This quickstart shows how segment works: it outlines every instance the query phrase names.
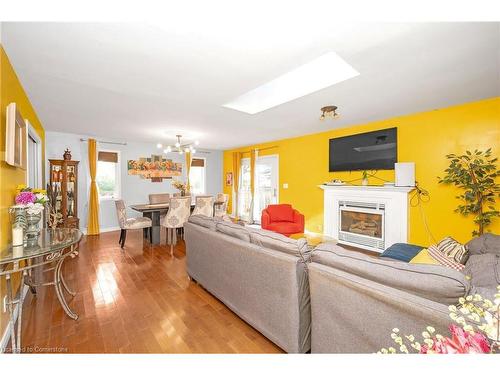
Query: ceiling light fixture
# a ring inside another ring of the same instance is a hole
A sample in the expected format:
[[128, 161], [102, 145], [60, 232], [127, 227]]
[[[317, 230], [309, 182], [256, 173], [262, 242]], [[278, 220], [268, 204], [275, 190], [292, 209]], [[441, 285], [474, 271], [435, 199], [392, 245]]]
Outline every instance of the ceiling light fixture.
[[[168, 145], [163, 151], [164, 153], [175, 152], [181, 154], [185, 153], [183, 152], [190, 153], [196, 153], [196, 151], [193, 145], [193, 144], [198, 145], [199, 141], [197, 140], [192, 143], [187, 143], [183, 144], [181, 140], [182, 136], [183, 135], [176, 135], [176, 139], [177, 139], [174, 145]], [[161, 144], [156, 145], [161, 147]]]
[[251, 114], [255, 114], [320, 90], [359, 75], [361, 74], [334, 52], [329, 52], [252, 90], [223, 105], [225, 107]]
[[327, 118], [337, 119], [339, 116], [339, 114], [335, 111], [339, 108], [336, 106], [330, 105], [332, 106], [326, 106], [322, 108], [321, 109], [322, 113], [320, 117], [321, 122]]

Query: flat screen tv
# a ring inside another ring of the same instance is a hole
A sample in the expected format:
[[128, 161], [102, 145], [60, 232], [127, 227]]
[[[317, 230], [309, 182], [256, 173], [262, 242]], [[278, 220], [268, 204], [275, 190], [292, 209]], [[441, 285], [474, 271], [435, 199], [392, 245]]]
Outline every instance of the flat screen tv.
[[385, 170], [394, 169], [394, 165], [397, 161], [397, 128], [391, 128], [344, 137], [334, 138], [329, 140], [329, 172], [340, 171], [371, 170]]

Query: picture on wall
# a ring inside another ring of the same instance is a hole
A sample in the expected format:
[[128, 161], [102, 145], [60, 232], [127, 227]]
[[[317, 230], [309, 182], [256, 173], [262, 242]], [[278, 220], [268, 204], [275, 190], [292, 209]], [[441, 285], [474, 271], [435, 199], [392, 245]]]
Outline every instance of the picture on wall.
[[160, 182], [164, 179], [180, 176], [182, 175], [182, 163], [174, 162], [170, 159], [163, 158], [161, 155], [152, 155], [148, 158], [140, 158], [137, 160], [128, 160], [127, 165], [128, 175], [137, 175], [144, 179], [151, 179], [152, 182]]
[[232, 172], [227, 172], [226, 175], [226, 186], [232, 186], [233, 182], [233, 176]]
[[5, 159], [6, 163], [17, 168], [26, 169], [27, 159], [26, 144], [27, 146], [27, 127], [25, 122], [16, 106], [16, 103], [11, 103], [7, 106], [6, 115], [5, 150]]

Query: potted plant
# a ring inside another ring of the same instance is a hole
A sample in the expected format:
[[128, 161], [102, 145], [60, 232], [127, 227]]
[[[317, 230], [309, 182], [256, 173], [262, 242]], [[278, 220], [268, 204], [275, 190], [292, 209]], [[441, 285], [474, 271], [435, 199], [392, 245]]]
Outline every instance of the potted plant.
[[364, 186], [368, 186], [369, 182], [368, 178], [369, 176], [368, 171], [364, 170], [362, 172], [362, 185]]
[[491, 224], [492, 219], [500, 216], [500, 212], [495, 207], [495, 202], [500, 192], [500, 185], [495, 181], [500, 174], [497, 168], [497, 157], [492, 157], [491, 148], [484, 152], [477, 150], [460, 155], [450, 154], [445, 157], [451, 161], [449, 167], [445, 170], [446, 174], [443, 178], [438, 177], [439, 183], [448, 184], [452, 184], [463, 190], [463, 193], [457, 196], [463, 203], [458, 206], [455, 210], [465, 216], [470, 215], [474, 215], [474, 223], [479, 227], [471, 234], [478, 236], [484, 233], [485, 228]]
[[184, 183], [178, 180], [174, 180], [172, 183], [172, 186], [180, 192], [181, 196], [185, 196], [186, 195], [187, 185]]

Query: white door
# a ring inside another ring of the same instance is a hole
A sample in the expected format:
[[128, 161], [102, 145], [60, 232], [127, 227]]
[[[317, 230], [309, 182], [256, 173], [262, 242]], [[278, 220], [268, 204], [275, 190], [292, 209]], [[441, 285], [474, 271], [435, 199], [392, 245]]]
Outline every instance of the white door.
[[277, 154], [268, 156], [258, 157], [255, 170], [255, 190], [253, 214], [253, 220], [258, 223], [260, 223], [262, 210], [266, 208], [270, 204], [278, 204], [279, 184], [279, 163]]
[[251, 208], [253, 204], [253, 221], [260, 223], [261, 215], [262, 210], [270, 204], [274, 204], [278, 203], [279, 181], [279, 164], [277, 155], [271, 155], [267, 156], [257, 157], [255, 171], [255, 189], [253, 203], [251, 198], [250, 183], [250, 158], [242, 158], [241, 163], [238, 202], [238, 214], [243, 220], [250, 221], [252, 212]]

